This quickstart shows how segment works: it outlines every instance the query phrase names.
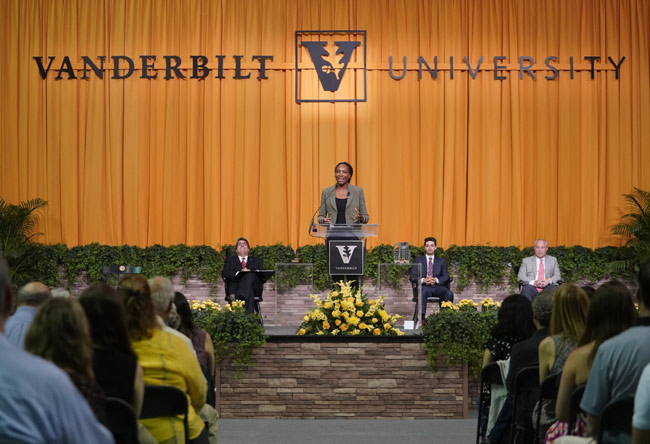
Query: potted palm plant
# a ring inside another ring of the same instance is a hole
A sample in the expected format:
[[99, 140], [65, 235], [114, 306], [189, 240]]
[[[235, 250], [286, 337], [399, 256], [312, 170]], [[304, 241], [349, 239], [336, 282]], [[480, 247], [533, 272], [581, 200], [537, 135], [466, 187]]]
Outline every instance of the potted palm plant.
[[10, 267], [10, 278], [13, 278], [18, 271], [29, 263], [29, 253], [34, 244], [33, 238], [41, 233], [34, 232], [35, 224], [38, 218], [38, 210], [46, 206], [47, 202], [45, 200], [38, 198], [26, 201], [16, 205], [8, 203], [0, 197], [0, 252], [6, 259]]
[[632, 259], [618, 261], [613, 264], [619, 271], [629, 270], [632, 266], [638, 270], [638, 266], [650, 258], [650, 192], [639, 189], [635, 187], [633, 192], [624, 195], [628, 210], [628, 212], [622, 215], [621, 221], [610, 229], [612, 233], [627, 239], [626, 245], [632, 248], [634, 254]]

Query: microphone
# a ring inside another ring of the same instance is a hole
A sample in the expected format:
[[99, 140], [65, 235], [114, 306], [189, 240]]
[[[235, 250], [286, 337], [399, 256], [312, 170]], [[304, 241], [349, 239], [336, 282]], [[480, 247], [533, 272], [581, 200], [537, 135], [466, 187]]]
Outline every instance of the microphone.
[[[309, 230], [308, 234], [313, 237], [314, 237], [312, 233], [317, 231], [314, 221], [314, 217], [315, 217], [317, 213], [319, 213], [324, 203], [336, 190], [337, 183], [334, 187], [327, 196], [326, 196], [324, 200], [323, 198], [319, 206], [312, 216], [311, 219]], [[349, 195], [349, 190], [348, 192], [348, 197]]]

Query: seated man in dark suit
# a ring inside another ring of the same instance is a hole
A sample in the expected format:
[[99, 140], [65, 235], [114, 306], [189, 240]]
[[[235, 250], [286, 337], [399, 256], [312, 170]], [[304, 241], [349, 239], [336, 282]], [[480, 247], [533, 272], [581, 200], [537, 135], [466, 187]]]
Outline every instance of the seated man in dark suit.
[[520, 294], [525, 296], [532, 300], [539, 292], [550, 290], [556, 290], [561, 279], [560, 268], [557, 260], [554, 256], [547, 256], [548, 244], [544, 239], [537, 239], [534, 246], [534, 255], [523, 259], [518, 274], [518, 280], [521, 286]]
[[426, 315], [427, 297], [439, 297], [441, 302], [446, 301], [453, 302], [453, 293], [445, 286], [450, 281], [447, 264], [444, 258], [435, 257], [434, 253], [437, 248], [437, 240], [433, 237], [427, 237], [424, 241], [425, 255], [418, 257], [413, 262], [421, 265], [421, 272], [423, 277], [419, 277], [417, 267], [413, 267], [411, 271], [411, 280], [415, 281], [419, 278], [422, 285], [421, 295], [422, 319], [424, 322]]
[[223, 267], [222, 276], [226, 284], [226, 301], [231, 302], [231, 296], [234, 295], [236, 299], [245, 301], [245, 308], [248, 312], [255, 313], [255, 296], [261, 297], [262, 291], [262, 282], [259, 276], [252, 271], [260, 270], [263, 268], [261, 259], [249, 256], [250, 248], [249, 243], [246, 238], [240, 237], [236, 243], [236, 249], [237, 255], [227, 257]]

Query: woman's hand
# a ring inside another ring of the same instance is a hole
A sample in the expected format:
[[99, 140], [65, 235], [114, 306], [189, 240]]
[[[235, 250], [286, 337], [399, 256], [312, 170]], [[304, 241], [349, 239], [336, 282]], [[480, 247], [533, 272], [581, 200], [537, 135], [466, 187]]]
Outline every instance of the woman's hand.
[[354, 222], [357, 223], [363, 223], [364, 219], [363, 215], [359, 212], [357, 208], [355, 208], [355, 213]]

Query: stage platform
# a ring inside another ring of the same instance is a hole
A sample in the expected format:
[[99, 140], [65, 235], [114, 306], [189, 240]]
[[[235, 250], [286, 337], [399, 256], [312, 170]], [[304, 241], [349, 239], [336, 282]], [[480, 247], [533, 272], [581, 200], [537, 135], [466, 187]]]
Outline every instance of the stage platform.
[[232, 363], [225, 359], [220, 366], [216, 376], [217, 407], [223, 419], [281, 419], [357, 419], [362, 418], [395, 419], [467, 418], [476, 395], [478, 382], [469, 377], [466, 365], [453, 366], [445, 364], [443, 359], [436, 371], [432, 371], [426, 359], [426, 351], [420, 335], [381, 337], [302, 336], [277, 334], [269, 336], [266, 344], [255, 351], [256, 367], [246, 370], [238, 379]]

